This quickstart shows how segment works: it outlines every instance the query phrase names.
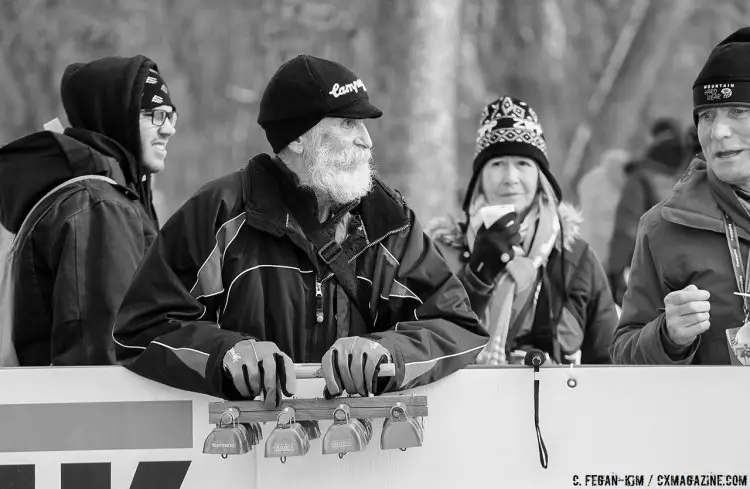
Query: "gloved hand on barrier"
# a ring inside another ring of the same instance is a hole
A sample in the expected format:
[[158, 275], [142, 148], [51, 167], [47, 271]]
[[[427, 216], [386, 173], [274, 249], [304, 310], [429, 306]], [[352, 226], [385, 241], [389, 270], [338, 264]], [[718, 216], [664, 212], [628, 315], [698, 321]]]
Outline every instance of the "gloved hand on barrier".
[[266, 341], [242, 340], [226, 353], [223, 360], [224, 369], [231, 375], [235, 387], [242, 396], [251, 399], [263, 394], [264, 404], [267, 409], [275, 408], [280, 404], [282, 392], [287, 397], [292, 396], [296, 390], [296, 376], [293, 363], [290, 357], [281, 351], [275, 343]]
[[321, 365], [326, 384], [324, 391], [324, 396], [329, 399], [342, 394], [346, 391], [350, 394], [358, 394], [365, 397], [371, 394], [376, 394], [379, 368], [382, 364], [391, 362], [392, 356], [390, 352], [378, 342], [366, 338], [354, 336], [356, 337], [339, 338], [323, 356]]

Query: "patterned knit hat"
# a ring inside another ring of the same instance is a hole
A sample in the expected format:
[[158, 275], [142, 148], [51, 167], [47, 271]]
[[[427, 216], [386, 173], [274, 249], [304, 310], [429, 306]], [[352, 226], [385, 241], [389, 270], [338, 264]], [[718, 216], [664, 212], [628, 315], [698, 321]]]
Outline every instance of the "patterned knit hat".
[[508, 96], [502, 96], [485, 107], [482, 114], [476, 142], [475, 158], [473, 164], [473, 173], [466, 194], [463, 207], [464, 211], [468, 211], [476, 183], [486, 163], [491, 159], [495, 157], [508, 155], [528, 157], [535, 161], [541, 170], [547, 177], [554, 190], [557, 199], [561, 201], [561, 191], [558, 184], [550, 172], [547, 151], [546, 143], [541, 125], [534, 109], [525, 102]]
[[141, 101], [141, 110], [152, 110], [157, 107], [165, 105], [170, 106], [175, 110], [177, 109], [172, 102], [169, 91], [166, 84], [159, 73], [156, 70], [150, 69], [144, 82], [144, 86]]

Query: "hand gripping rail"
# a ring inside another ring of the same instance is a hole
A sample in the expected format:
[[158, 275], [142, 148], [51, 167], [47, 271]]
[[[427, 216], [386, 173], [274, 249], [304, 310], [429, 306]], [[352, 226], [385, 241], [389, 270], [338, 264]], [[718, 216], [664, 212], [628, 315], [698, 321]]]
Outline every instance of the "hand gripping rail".
[[[222, 413], [233, 407], [239, 411], [238, 423], [274, 422], [282, 411], [287, 407], [294, 408], [297, 420], [303, 421], [322, 420], [330, 420], [333, 411], [341, 404], [347, 404], [351, 410], [351, 418], [388, 418], [394, 405], [399, 402], [408, 409], [408, 414], [413, 417], [422, 417], [428, 415], [427, 396], [385, 394], [373, 397], [340, 397], [328, 400], [322, 398], [308, 399], [283, 399], [278, 407], [274, 409], [266, 409], [262, 401], [231, 401], [213, 402], [209, 404], [209, 422], [214, 424], [218, 423]], [[307, 379], [322, 378], [322, 370], [319, 364], [295, 364], [295, 372], [298, 379]], [[395, 368], [393, 364], [386, 364], [381, 367], [379, 377], [392, 377], [395, 373]]]

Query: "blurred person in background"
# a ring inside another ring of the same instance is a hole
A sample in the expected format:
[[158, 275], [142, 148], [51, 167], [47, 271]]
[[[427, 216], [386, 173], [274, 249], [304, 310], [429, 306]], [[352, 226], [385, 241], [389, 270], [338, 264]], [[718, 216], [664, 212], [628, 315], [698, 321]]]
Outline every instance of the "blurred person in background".
[[628, 282], [629, 270], [635, 244], [639, 221], [642, 215], [669, 195], [675, 183], [679, 180], [686, 166], [685, 155], [684, 137], [678, 121], [668, 118], [662, 118], [654, 122], [651, 127], [651, 141], [645, 154], [642, 158], [628, 165], [626, 169], [627, 179], [616, 210], [614, 230], [610, 243], [608, 275], [616, 303], [620, 305]]
[[728, 36], [713, 49], [693, 85], [694, 120], [702, 150], [669, 197], [653, 208], [642, 218], [632, 263], [629, 286], [623, 300], [623, 311], [612, 346], [613, 362], [620, 364], [690, 364], [713, 365], [731, 364], [726, 329], [741, 327], [750, 316], [750, 302], [734, 292], [748, 293], [745, 267], [750, 249], [750, 78], [750, 27], [745, 27]]
[[[281, 65], [264, 90], [258, 120], [276, 156], [256, 154], [244, 169], [209, 183], [180, 208], [164, 226], [137, 273], [120, 310], [114, 332], [118, 360], [139, 375], [179, 388], [232, 399], [262, 397], [269, 409], [296, 391], [294, 362], [320, 362], [326, 382], [325, 397], [344, 394], [374, 395], [433, 382], [471, 363], [487, 341], [464, 291], [402, 197], [373, 175], [370, 137], [364, 120], [383, 115], [370, 101], [366, 85], [353, 72], [338, 63], [302, 54]], [[378, 371], [385, 362], [395, 365], [395, 377], [378, 379]]]
[[75, 63], [65, 69], [61, 84], [62, 102], [71, 126], [62, 133], [43, 131], [29, 135], [0, 148], [0, 223], [15, 236], [12, 253], [14, 292], [0, 313], [9, 321], [18, 362], [22, 366], [115, 364], [111, 330], [117, 310], [138, 265], [157, 233], [157, 223], [151, 199], [150, 175], [163, 169], [169, 140], [174, 135], [177, 111], [156, 64], [146, 56], [131, 57], [107, 57], [86, 63]]
[[685, 166], [686, 170], [690, 163], [694, 162], [702, 151], [696, 128], [695, 126], [691, 126], [686, 130], [685, 137], [685, 148], [686, 154], [685, 156], [687, 164]]
[[581, 238], [587, 242], [592, 250], [599, 259], [605, 270], [609, 269], [609, 249], [614, 229], [616, 209], [626, 181], [625, 167], [630, 161], [630, 155], [624, 149], [609, 149], [603, 153], [599, 164], [581, 179], [578, 186], [579, 201], [583, 220], [581, 224]]
[[[570, 205], [561, 202], [561, 191], [551, 172], [542, 127], [533, 108], [523, 101], [504, 95], [489, 104], [482, 113], [471, 177], [463, 205], [465, 218], [461, 223], [447, 217], [432, 222], [428, 231], [467, 290], [472, 306], [490, 335], [490, 342], [477, 359], [477, 363], [496, 365], [522, 362], [525, 351], [538, 347], [557, 363], [610, 363], [608, 350], [617, 320], [615, 308], [603, 269], [591, 248], [580, 236], [581, 215]], [[506, 213], [488, 226], [486, 218], [489, 211], [502, 209], [504, 205]]]

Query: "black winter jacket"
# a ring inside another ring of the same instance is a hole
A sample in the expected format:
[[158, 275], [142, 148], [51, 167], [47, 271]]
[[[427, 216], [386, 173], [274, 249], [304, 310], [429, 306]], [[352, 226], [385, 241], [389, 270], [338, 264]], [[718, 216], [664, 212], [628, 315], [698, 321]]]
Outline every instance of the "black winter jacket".
[[22, 223], [39, 199], [66, 180], [85, 175], [105, 176], [115, 181], [115, 185], [100, 180], [87, 180], [66, 186], [38, 208], [29, 220], [34, 226], [17, 238], [21, 245], [16, 254], [14, 272], [14, 341], [20, 365], [95, 365], [116, 363], [111, 332], [117, 310], [140, 260], [155, 237], [157, 225], [151, 197], [150, 182], [140, 163], [141, 145], [138, 119], [143, 88], [148, 71], [158, 67], [144, 55], [129, 58], [108, 57], [84, 64], [71, 64], [64, 72], [61, 85], [61, 96], [71, 127], [62, 135], [46, 131], [29, 135], [0, 148], [0, 224], [13, 233], [17, 233]]
[[[362, 238], [348, 250], [357, 280], [358, 303], [366, 306], [370, 324], [339, 289], [332, 274], [319, 265], [313, 249], [289, 211], [290, 203], [305, 199], [311, 213], [317, 213], [313, 194], [298, 187], [287, 188], [289, 170], [278, 160], [259, 154], [242, 170], [207, 184], [166, 223], [138, 271], [119, 312], [114, 333], [118, 360], [140, 375], [179, 388], [224, 397], [237, 397], [231, 381], [223, 376], [222, 361], [226, 352], [240, 340], [251, 338], [274, 342], [296, 362], [317, 362], [339, 336], [366, 336], [377, 340], [392, 353], [398, 374], [383, 390], [402, 389], [435, 381], [472, 362], [487, 340], [461, 284], [423, 232], [417, 219], [404, 202], [378, 179], [373, 189], [354, 210], [361, 220]], [[322, 323], [316, 323], [317, 287], [324, 295], [326, 313]]]
[[29, 135], [0, 149], [0, 222], [11, 232], [16, 233], [36, 202], [52, 189], [64, 181], [82, 175], [101, 175], [113, 179], [117, 185], [97, 180], [86, 180], [66, 186], [35, 210], [29, 222], [34, 224], [18, 237], [20, 245], [14, 258], [14, 313], [13, 324], [14, 342], [20, 366], [73, 365], [98, 365], [115, 363], [111, 332], [116, 312], [139, 262], [156, 235], [156, 226], [141, 205], [132, 184], [128, 182], [116, 160], [93, 148], [104, 149], [103, 136], [72, 130], [67, 133], [86, 140], [88, 145], [73, 137], [45, 131]]
[[[559, 214], [564, 234], [565, 254], [560, 241], [552, 251], [547, 262], [541, 269], [541, 283], [531, 331], [526, 335], [508, 340], [506, 347], [508, 358], [513, 349], [541, 348], [558, 362], [569, 363], [565, 356], [574, 355], [579, 350], [582, 364], [611, 364], [609, 351], [617, 321], [617, 314], [604, 271], [596, 256], [587, 243], [579, 237], [581, 216], [578, 211], [565, 202], [559, 205]], [[438, 219], [428, 225], [428, 234], [433, 237], [443, 255], [466, 289], [473, 308], [487, 328], [491, 320], [488, 307], [495, 295], [495, 284], [489, 286], [481, 282], [468, 266], [470, 256], [464, 231], [454, 220]], [[560, 345], [560, 352], [556, 352], [551, 335], [556, 337]]]

